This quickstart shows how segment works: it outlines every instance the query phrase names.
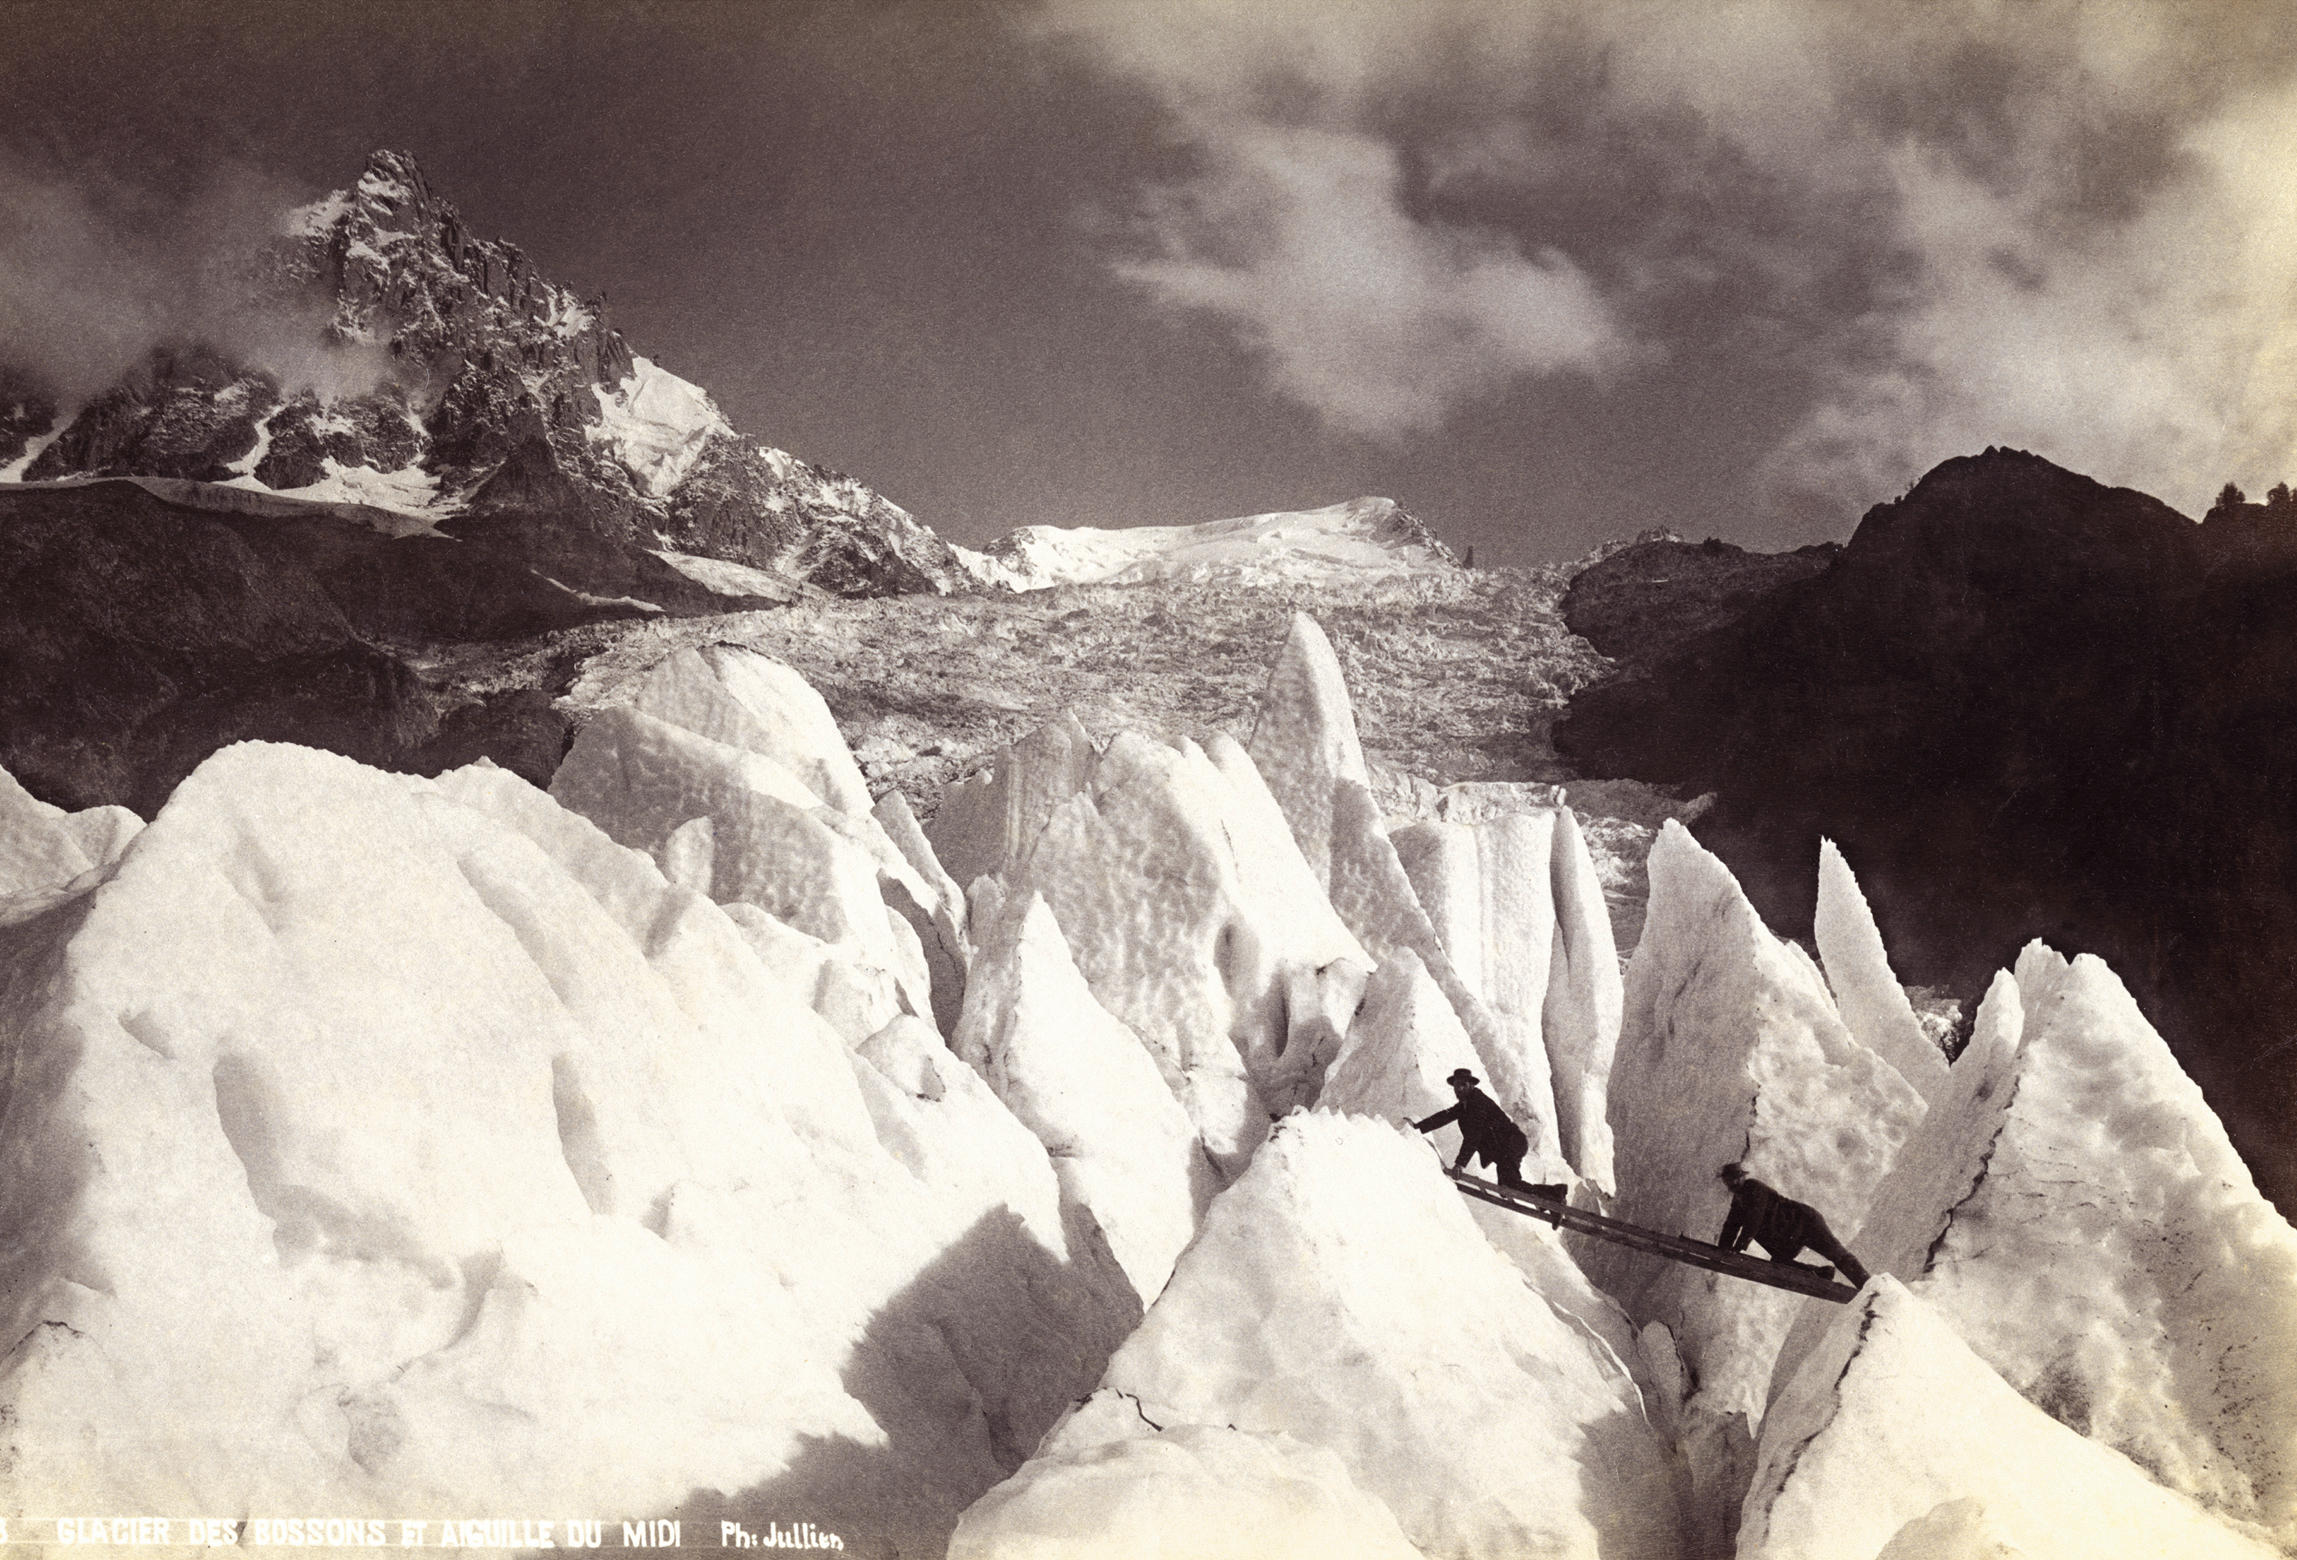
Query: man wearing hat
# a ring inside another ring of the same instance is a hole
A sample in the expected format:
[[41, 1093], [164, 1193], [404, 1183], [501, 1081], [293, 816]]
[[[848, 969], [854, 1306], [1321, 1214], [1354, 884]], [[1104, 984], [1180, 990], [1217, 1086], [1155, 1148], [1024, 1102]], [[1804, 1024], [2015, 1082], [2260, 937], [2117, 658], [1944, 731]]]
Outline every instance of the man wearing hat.
[[1497, 1167], [1499, 1185], [1524, 1190], [1533, 1190], [1521, 1179], [1521, 1165], [1529, 1146], [1525, 1134], [1496, 1103], [1479, 1089], [1477, 1076], [1464, 1067], [1454, 1071], [1447, 1080], [1455, 1092], [1457, 1104], [1413, 1124], [1417, 1131], [1430, 1132], [1457, 1121], [1461, 1131], [1461, 1147], [1453, 1169], [1466, 1168], [1471, 1156]]

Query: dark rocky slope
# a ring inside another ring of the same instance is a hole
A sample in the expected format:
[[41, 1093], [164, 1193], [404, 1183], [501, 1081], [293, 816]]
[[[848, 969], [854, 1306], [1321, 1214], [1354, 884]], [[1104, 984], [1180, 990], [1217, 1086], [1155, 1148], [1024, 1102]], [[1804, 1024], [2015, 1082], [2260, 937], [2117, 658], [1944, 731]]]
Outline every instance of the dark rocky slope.
[[[2269, 1196], [2297, 1210], [2297, 1148], [2286, 1128], [2297, 1101], [2297, 641], [2297, 530], [2238, 515], [2200, 527], [2148, 496], [2104, 486], [2025, 453], [1995, 450], [1940, 465], [1903, 498], [1870, 511], [1840, 556], [1815, 575], [1782, 566], [1782, 580], [1718, 617], [1712, 581], [1657, 589], [1683, 562], [1678, 552], [1621, 553], [1565, 603], [1566, 620], [1624, 665], [1577, 695], [1555, 734], [1559, 754], [1589, 774], [1618, 773], [1721, 792], [1697, 832], [1737, 870], [1764, 915], [1787, 932], [1809, 931], [1819, 836], [1840, 841], [1866, 886], [1904, 979], [1976, 990], [2030, 936], [2102, 955], [2123, 975], [2221, 1115]], [[1623, 612], [1618, 575], [1641, 571], [1641, 608]]]
[[40, 797], [71, 808], [119, 802], [148, 816], [203, 757], [231, 741], [263, 737], [324, 747], [388, 768], [429, 774], [485, 755], [539, 782], [548, 780], [566, 741], [566, 718], [551, 707], [552, 676], [530, 673], [514, 681], [472, 676], [457, 648], [505, 646], [642, 617], [779, 603], [710, 594], [652, 555], [583, 537], [558, 553], [546, 578], [520, 548], [422, 533], [396, 538], [318, 511], [301, 517], [212, 511], [167, 502], [126, 481], [0, 492], [0, 764]]

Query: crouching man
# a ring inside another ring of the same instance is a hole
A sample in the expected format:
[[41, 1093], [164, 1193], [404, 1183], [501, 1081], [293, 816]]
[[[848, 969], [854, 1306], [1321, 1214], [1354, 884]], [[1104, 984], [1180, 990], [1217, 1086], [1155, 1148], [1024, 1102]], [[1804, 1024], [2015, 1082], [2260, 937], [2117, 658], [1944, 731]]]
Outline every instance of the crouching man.
[[1790, 1263], [1806, 1247], [1828, 1260], [1854, 1287], [1864, 1287], [1870, 1274], [1834, 1236], [1822, 1216], [1811, 1206], [1787, 1197], [1747, 1173], [1741, 1163], [1723, 1165], [1717, 1175], [1731, 1191], [1731, 1206], [1717, 1244], [1733, 1252], [1743, 1251], [1752, 1241], [1774, 1260]]

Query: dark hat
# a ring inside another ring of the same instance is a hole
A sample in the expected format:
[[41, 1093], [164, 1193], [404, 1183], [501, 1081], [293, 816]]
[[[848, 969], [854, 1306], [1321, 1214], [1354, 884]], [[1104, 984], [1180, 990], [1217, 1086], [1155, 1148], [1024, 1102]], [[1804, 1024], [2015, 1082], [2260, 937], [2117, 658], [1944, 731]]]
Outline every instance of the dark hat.
[[1742, 1163], [1732, 1162], [1721, 1167], [1717, 1173], [1718, 1178], [1726, 1182], [1733, 1182], [1745, 1178], [1746, 1172]]
[[1479, 1081], [1476, 1075], [1464, 1067], [1455, 1070], [1447, 1079], [1447, 1083], [1454, 1085], [1466, 1084], [1471, 1086], [1476, 1085]]

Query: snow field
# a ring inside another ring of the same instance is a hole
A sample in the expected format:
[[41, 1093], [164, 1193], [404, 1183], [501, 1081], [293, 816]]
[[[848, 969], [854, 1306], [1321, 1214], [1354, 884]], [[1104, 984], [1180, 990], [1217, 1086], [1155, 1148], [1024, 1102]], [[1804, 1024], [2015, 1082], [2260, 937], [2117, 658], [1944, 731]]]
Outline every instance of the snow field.
[[1017, 529], [966, 561], [979, 578], [1020, 592], [1064, 584], [1127, 583], [1166, 579], [1230, 579], [1241, 582], [1342, 584], [1454, 570], [1454, 562], [1428, 547], [1382, 533], [1394, 524], [1395, 506], [1389, 499], [1361, 498], [1309, 511], [1275, 513], [1185, 525], [1132, 527], [1118, 530], [1034, 525]]
[[600, 416], [585, 431], [590, 442], [601, 446], [630, 472], [643, 493], [658, 498], [668, 493], [688, 473], [712, 437], [735, 434], [706, 392], [640, 357], [634, 357], [631, 370], [612, 391], [594, 385]]

